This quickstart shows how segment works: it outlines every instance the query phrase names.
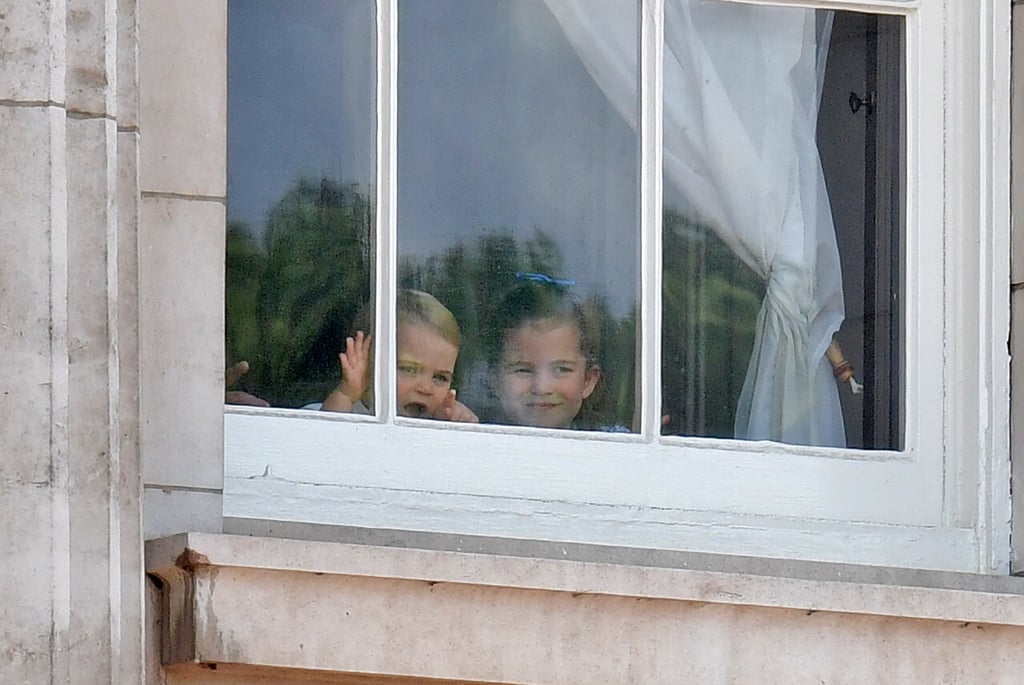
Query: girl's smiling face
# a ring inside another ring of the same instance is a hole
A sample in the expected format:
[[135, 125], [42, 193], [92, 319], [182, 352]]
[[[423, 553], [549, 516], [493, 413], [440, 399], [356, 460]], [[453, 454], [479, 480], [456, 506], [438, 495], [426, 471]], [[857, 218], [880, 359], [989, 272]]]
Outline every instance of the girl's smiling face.
[[400, 323], [398, 327], [397, 398], [399, 415], [412, 417], [435, 418], [440, 416], [441, 407], [450, 389], [456, 360], [459, 349], [430, 326], [418, 324]]
[[501, 401], [507, 419], [514, 424], [555, 428], [569, 428], [580, 410], [583, 401], [591, 395], [601, 374], [599, 368], [589, 364], [581, 351], [579, 332], [572, 326], [558, 321], [543, 320], [524, 323], [506, 335], [499, 372]]

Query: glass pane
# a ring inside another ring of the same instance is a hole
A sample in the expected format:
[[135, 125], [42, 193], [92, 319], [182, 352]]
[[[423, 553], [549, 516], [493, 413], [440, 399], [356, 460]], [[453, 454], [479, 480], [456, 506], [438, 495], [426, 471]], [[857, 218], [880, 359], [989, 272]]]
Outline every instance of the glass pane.
[[[613, 103], [602, 91], [571, 44], [561, 16], [562, 3], [537, 0], [405, 0], [399, 3], [399, 149], [398, 160], [399, 286], [428, 294], [441, 305], [440, 318], [450, 312], [462, 334], [457, 338], [399, 305], [399, 363], [411, 362], [399, 375], [399, 414], [441, 417], [448, 383], [422, 387], [417, 396], [410, 376], [442, 367], [457, 352], [451, 383], [461, 399], [483, 422], [597, 430], [632, 430], [636, 410], [634, 385], [638, 291], [638, 137], [633, 127], [638, 90], [635, 63], [623, 76], [621, 103]], [[614, 47], [635, 56], [638, 48], [637, 7], [633, 0], [600, 3], [612, 9]], [[448, 340], [447, 357], [424, 365], [427, 343]], [[401, 379], [407, 370], [411, 381], [403, 388]]]
[[903, 20], [898, 17], [708, 2], [699, 6], [669, 1], [665, 36], [663, 338], [662, 380], [666, 434], [764, 439], [799, 444], [898, 450], [902, 443], [902, 374], [900, 250], [903, 231]]
[[341, 380], [338, 354], [361, 319], [372, 320], [371, 284], [374, 247], [373, 195], [375, 166], [375, 25], [373, 0], [230, 0], [228, 48], [228, 140], [226, 342], [227, 363], [248, 362], [249, 372], [230, 388], [228, 403], [248, 403], [255, 397], [280, 407], [301, 407], [322, 401]]

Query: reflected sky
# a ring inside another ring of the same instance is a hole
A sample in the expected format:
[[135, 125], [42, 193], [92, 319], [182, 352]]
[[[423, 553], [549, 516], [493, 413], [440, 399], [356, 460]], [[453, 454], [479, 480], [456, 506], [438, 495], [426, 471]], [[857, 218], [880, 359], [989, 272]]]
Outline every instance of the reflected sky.
[[267, 214], [299, 177], [357, 183], [364, 192], [373, 187], [375, 146], [374, 138], [375, 28], [373, 0], [233, 0], [229, 1], [228, 84], [228, 220], [245, 222], [256, 234], [263, 231]]
[[467, 239], [482, 232], [509, 229], [522, 240], [539, 228], [555, 239], [564, 258], [565, 272], [557, 276], [575, 280], [584, 294], [604, 292], [620, 315], [635, 299], [637, 277], [637, 136], [613, 108], [586, 71], [551, 14], [540, 0], [481, 2], [477, 0], [407, 0], [400, 3], [399, 120], [399, 189], [400, 255], [427, 255], [439, 245]]
[[[638, 230], [637, 137], [596, 86], [541, 0], [407, 0], [400, 3], [399, 130], [399, 256], [425, 257], [486, 232], [510, 231], [523, 240], [539, 228], [556, 240], [564, 259], [564, 277], [576, 279], [582, 294], [605, 293], [617, 314], [624, 314], [637, 298]], [[267, 214], [298, 176], [325, 177], [372, 189], [374, 150], [374, 27], [373, 2], [232, 0], [229, 6], [229, 219], [246, 223], [260, 233]]]

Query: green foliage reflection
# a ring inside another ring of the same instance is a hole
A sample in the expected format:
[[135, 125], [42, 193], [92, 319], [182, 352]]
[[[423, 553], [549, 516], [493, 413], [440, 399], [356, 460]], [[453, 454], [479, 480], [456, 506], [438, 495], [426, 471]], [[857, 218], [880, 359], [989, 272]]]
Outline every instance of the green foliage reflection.
[[666, 209], [663, 216], [663, 349], [662, 362], [663, 406], [669, 422], [662, 429], [667, 434], [715, 437], [733, 437], [735, 411], [753, 345], [757, 317], [765, 287], [758, 276], [743, 264], [708, 228], [671, 209]]
[[300, 178], [269, 213], [261, 243], [254, 238], [252, 229], [236, 224], [229, 226], [227, 247], [226, 322], [228, 361], [248, 360], [252, 369], [242, 384], [245, 389], [269, 401], [273, 406], [296, 407], [323, 399], [339, 379], [337, 356], [345, 337], [350, 334], [355, 314], [369, 303], [372, 256], [372, 209], [365, 195], [354, 186]]
[[[458, 243], [438, 255], [421, 259], [405, 258], [399, 265], [399, 286], [433, 293], [453, 311], [462, 328], [463, 341], [455, 383], [460, 389], [460, 396], [485, 422], [498, 419], [498, 401], [493, 391], [489, 370], [499, 354], [502, 333], [497, 309], [508, 291], [514, 287], [516, 272], [531, 272], [564, 276], [562, 255], [555, 241], [540, 229], [520, 243], [510, 230], [482, 234], [472, 243]], [[635, 307], [624, 317], [615, 317], [603, 296], [576, 294], [578, 298], [600, 327], [600, 360], [602, 379], [594, 393], [585, 403], [575, 425], [584, 429], [632, 426], [634, 413]]]
[[[337, 357], [346, 336], [372, 318], [373, 211], [366, 194], [356, 187], [325, 180], [298, 179], [270, 212], [262, 232], [236, 222], [228, 225], [226, 264], [226, 362], [248, 360], [252, 369], [240, 387], [279, 407], [297, 407], [322, 400], [340, 380]], [[707, 228], [668, 208], [664, 213], [662, 411], [668, 418], [665, 433], [731, 437], [734, 414], [750, 353], [764, 285]], [[563, 257], [555, 241], [541, 229], [520, 240], [509, 230], [497, 230], [455, 244], [436, 254], [400, 260], [398, 285], [428, 291], [453, 310], [464, 336], [455, 382], [461, 398], [485, 420], [496, 417], [496, 400], [490, 389], [488, 368], [501, 342], [494, 311], [520, 270], [563, 276]], [[602, 380], [578, 419], [581, 428], [633, 427], [636, 398], [637, 308], [616, 316], [603, 296], [582, 293], [578, 296], [600, 322]]]

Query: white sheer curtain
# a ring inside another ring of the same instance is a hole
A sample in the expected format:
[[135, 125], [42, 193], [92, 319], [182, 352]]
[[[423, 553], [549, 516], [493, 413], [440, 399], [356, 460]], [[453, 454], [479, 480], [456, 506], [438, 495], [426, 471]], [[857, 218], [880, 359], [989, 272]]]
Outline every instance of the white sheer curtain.
[[[774, 440], [794, 444], [846, 446], [837, 388], [825, 352], [844, 315], [839, 255], [815, 137], [816, 123], [829, 22], [817, 22], [815, 10], [747, 5], [715, 0], [666, 0], [664, 71], [664, 174], [686, 199], [697, 219], [709, 224], [730, 249], [768, 283], [758, 320], [755, 343], [737, 409], [735, 432], [737, 438]], [[635, 81], [638, 77], [636, 35], [627, 27], [634, 26], [637, 9], [634, 0], [544, 0], [596, 83], [630, 124], [636, 125]]]

